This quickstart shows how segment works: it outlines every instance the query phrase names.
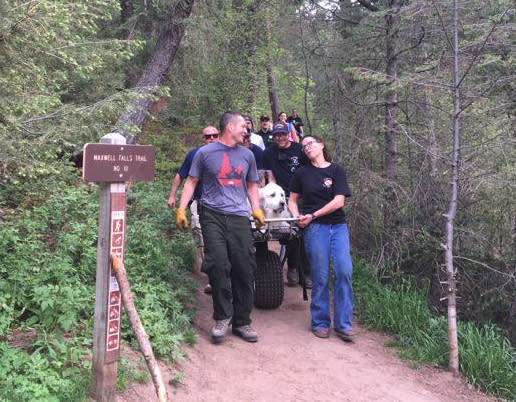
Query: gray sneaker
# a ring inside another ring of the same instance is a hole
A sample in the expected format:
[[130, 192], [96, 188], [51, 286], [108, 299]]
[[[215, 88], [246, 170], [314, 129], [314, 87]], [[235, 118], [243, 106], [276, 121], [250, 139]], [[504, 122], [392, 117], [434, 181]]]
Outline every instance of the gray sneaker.
[[215, 323], [214, 327], [212, 329], [212, 340], [214, 343], [218, 343], [222, 342], [226, 334], [228, 328], [231, 322], [231, 317], [229, 317], [229, 318], [221, 320], [216, 320]]
[[257, 332], [249, 325], [246, 325], [238, 327], [233, 327], [232, 329], [232, 333], [240, 337], [244, 340], [248, 342], [257, 342], [258, 338]]

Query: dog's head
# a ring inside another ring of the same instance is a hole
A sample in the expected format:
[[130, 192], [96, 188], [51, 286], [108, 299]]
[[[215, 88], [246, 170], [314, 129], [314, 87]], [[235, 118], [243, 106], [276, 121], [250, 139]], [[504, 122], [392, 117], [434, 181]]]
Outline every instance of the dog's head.
[[270, 183], [263, 187], [259, 189], [260, 197], [260, 204], [265, 213], [266, 218], [268, 214], [273, 215], [279, 215], [287, 209], [285, 193], [283, 189], [278, 185], [274, 183]]

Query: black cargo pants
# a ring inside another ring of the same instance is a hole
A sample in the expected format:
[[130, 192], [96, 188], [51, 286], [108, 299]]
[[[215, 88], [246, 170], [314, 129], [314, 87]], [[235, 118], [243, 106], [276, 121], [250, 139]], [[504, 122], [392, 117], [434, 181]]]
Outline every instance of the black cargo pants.
[[251, 324], [250, 314], [253, 306], [254, 296], [254, 276], [256, 265], [251, 234], [251, 227], [249, 217], [225, 214], [203, 207], [200, 214], [201, 227], [204, 240], [204, 259], [202, 269], [208, 276], [212, 291], [213, 307], [214, 311], [213, 317], [216, 321], [232, 317], [233, 327]]

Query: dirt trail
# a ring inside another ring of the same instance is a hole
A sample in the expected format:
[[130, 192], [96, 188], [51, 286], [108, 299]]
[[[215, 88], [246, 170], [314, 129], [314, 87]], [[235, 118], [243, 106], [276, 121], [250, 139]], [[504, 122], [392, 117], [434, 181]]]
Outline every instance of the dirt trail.
[[[192, 347], [186, 348], [187, 358], [174, 368], [184, 374], [183, 383], [177, 388], [169, 390], [172, 400], [181, 401], [412, 401], [495, 401], [468, 386], [462, 380], [454, 377], [444, 370], [426, 367], [415, 370], [396, 356], [395, 350], [384, 346], [388, 337], [365, 329], [355, 324], [355, 343], [348, 345], [333, 335], [328, 339], [318, 339], [310, 332], [308, 302], [302, 301], [301, 288], [285, 288], [285, 299], [281, 307], [275, 310], [264, 310], [254, 309], [252, 314], [253, 324], [259, 335], [259, 341], [254, 344], [246, 343], [229, 332], [223, 344], [214, 345], [210, 342], [211, 318], [211, 297], [201, 293], [207, 278], [199, 274], [199, 308], [196, 320], [198, 343]], [[125, 401], [153, 401], [152, 383], [145, 386], [133, 386], [119, 399]], [[169, 371], [164, 377], [170, 379], [174, 373]]]

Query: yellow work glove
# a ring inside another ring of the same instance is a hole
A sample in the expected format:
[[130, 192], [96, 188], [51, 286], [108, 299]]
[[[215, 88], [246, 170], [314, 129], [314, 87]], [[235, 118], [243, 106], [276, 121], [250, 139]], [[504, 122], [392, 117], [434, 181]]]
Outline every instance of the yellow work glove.
[[259, 208], [252, 211], [252, 215], [254, 219], [255, 227], [258, 229], [265, 225], [265, 217], [263, 211]]
[[178, 208], [176, 212], [176, 224], [179, 229], [187, 230], [189, 226], [188, 223], [188, 218], [187, 220], [185, 209], [181, 208]]

